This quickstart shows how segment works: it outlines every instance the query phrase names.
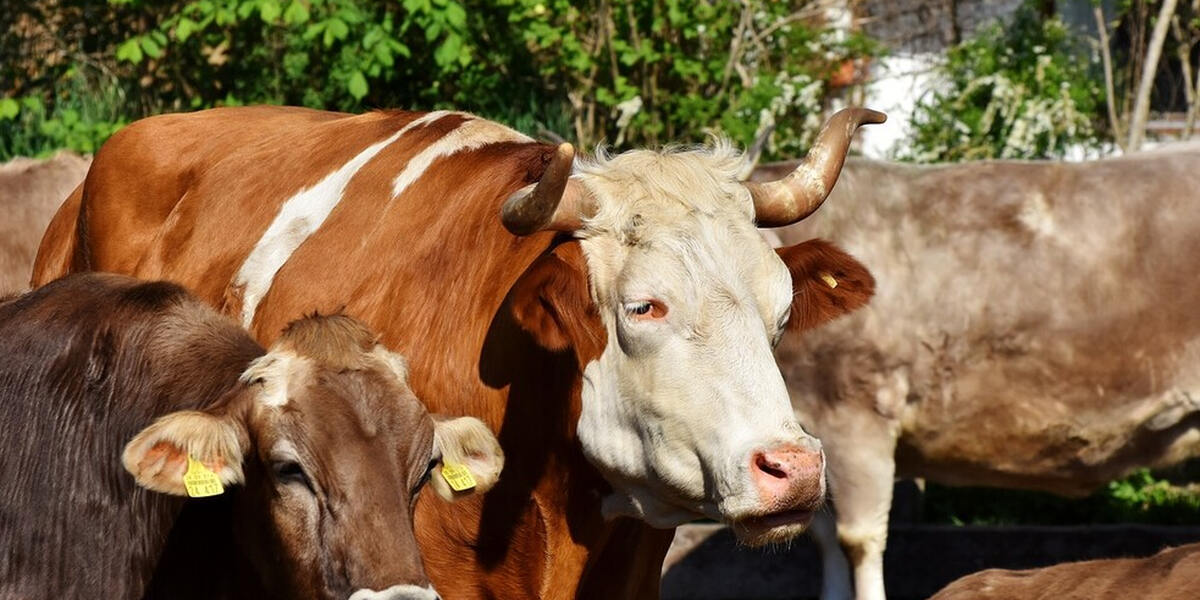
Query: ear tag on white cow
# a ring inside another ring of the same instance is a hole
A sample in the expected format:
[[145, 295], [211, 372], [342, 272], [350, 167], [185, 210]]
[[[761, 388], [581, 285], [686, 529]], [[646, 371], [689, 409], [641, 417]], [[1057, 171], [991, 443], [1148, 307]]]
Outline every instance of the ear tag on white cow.
[[838, 281], [830, 274], [826, 272], [820, 272], [819, 277], [822, 281], [832, 289], [838, 287]]
[[183, 478], [188, 497], [198, 498], [219, 495], [225, 491], [218, 475], [198, 460], [188, 456], [188, 468]]
[[477, 485], [475, 480], [470, 471], [463, 465], [452, 463], [444, 463], [441, 472], [441, 476], [454, 491], [463, 491], [471, 489]]

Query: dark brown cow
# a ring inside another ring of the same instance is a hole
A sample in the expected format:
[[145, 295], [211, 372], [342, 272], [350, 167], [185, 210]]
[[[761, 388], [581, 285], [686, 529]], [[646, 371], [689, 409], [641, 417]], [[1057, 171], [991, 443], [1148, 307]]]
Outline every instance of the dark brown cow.
[[47, 225], [64, 199], [83, 179], [91, 162], [88, 158], [64, 151], [47, 160], [18, 158], [0, 165], [0, 294], [21, 292], [27, 288], [38, 246]]
[[[575, 160], [573, 147], [540, 144], [506, 127], [464, 113], [384, 111], [352, 116], [262, 106], [153, 117], [122, 130], [101, 149], [83, 186], [69, 198], [43, 239], [34, 278], [40, 282], [72, 270], [106, 270], [181, 281], [226, 314], [235, 315], [259, 340], [269, 340], [296, 311], [347, 307], [411, 359], [414, 391], [441, 413], [477, 415], [498, 433], [510, 465], [503, 480], [482, 502], [418, 505], [418, 536], [430, 575], [440, 591], [453, 598], [657, 597], [660, 564], [675, 525], [704, 516], [732, 523], [743, 541], [758, 544], [791, 538], [803, 530], [824, 500], [824, 461], [819, 442], [806, 434], [794, 416], [770, 348], [786, 326], [799, 331], [865, 304], [874, 284], [864, 266], [824, 241], [773, 252], [754, 225], [791, 223], [817, 210], [835, 180], [855, 127], [883, 116], [853, 108], [834, 116], [804, 167], [778, 181], [746, 186], [737, 179], [744, 157], [729, 145], [673, 151], [640, 151]], [[825, 270], [844, 274], [843, 285], [833, 289], [819, 280]]]
[[[774, 232], [782, 245], [817, 235], [839, 240], [877, 275], [879, 293], [869, 306], [851, 317], [783, 342], [776, 351], [797, 413], [826, 446], [840, 541], [854, 567], [857, 597], [876, 600], [883, 597], [882, 562], [894, 476], [923, 478], [952, 485], [991, 485], [1082, 496], [1139, 466], [1164, 466], [1200, 454], [1200, 171], [1200, 146], [1192, 146], [1085, 163], [1007, 161], [928, 166], [851, 159], [820, 218]], [[850, 592], [834, 533], [818, 522], [813, 531], [826, 532], [827, 598], [846, 597]], [[768, 180], [789, 169], [787, 164], [763, 167], [755, 176]]]
[[1087, 600], [1129, 598], [1141, 600], [1192, 600], [1198, 596], [1197, 583], [1200, 579], [1200, 543], [1165, 549], [1152, 557], [1096, 560], [1062, 564], [1044, 568], [1025, 570], [990, 569], [964, 577], [950, 584], [929, 600]]
[[[415, 496], [432, 472], [439, 494], [458, 496], [441, 479], [443, 464], [469, 469], [481, 491], [496, 482], [502, 459], [496, 440], [479, 420], [462, 418], [435, 423], [407, 386], [405, 360], [383, 348], [363, 325], [347, 316], [313, 316], [291, 323], [267, 354], [241, 329], [170, 282], [141, 282], [117, 274], [69, 276], [0, 306], [0, 481], [0, 533], [5, 553], [0, 565], [0, 598], [139, 598], [145, 595], [203, 597], [235, 592], [245, 597], [388, 599], [435, 599], [423, 570], [411, 522]], [[172, 532], [183, 510], [197, 506], [207, 519], [184, 539]], [[171, 576], [154, 576], [160, 560], [171, 563]], [[186, 500], [216, 494], [215, 500]]]

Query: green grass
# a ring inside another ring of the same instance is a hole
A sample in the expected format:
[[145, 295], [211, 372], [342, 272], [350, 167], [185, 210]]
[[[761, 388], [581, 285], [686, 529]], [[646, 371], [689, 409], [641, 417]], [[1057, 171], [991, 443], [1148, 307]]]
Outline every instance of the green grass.
[[1200, 482], [1200, 461], [1193, 461], [1171, 469], [1153, 472], [1144, 468], [1124, 479], [1112, 482], [1105, 488], [1083, 499], [1069, 499], [1047, 493], [1000, 489], [966, 487], [960, 488], [927, 484], [922, 504], [923, 522], [965, 525], [1001, 525], [1020, 524], [1063, 525], [1097, 523], [1139, 523], [1173, 525], [1200, 524]]

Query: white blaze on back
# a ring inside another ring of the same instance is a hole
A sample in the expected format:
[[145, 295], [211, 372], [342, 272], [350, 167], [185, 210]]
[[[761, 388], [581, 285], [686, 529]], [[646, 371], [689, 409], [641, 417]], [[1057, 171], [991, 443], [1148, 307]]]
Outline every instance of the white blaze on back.
[[[452, 113], [448, 111], [435, 111], [415, 119], [387, 138], [369, 146], [313, 186], [302, 190], [284, 202], [275, 218], [243, 263], [232, 284], [243, 289], [242, 324], [248, 328], [252, 325], [258, 306], [269, 290], [277, 273], [301, 244], [317, 231], [341, 200], [349, 183], [365, 165], [385, 148], [413, 129], [433, 122]], [[395, 180], [393, 197], [419, 178], [436, 158], [496, 141], [529, 140], [525, 136], [490, 122], [470, 119], [416, 155]]]
[[528, 142], [532, 140], [526, 136], [501, 125], [486, 120], [475, 119], [467, 121], [424, 149], [410, 160], [403, 170], [394, 180], [392, 198], [398, 197], [414, 182], [419, 179], [436, 159], [445, 156], [495, 143], [506, 142]]

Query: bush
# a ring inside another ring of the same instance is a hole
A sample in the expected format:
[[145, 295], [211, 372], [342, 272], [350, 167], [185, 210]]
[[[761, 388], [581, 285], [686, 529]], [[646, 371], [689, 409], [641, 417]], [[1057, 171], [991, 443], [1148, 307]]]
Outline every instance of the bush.
[[1010, 23], [982, 29], [976, 36], [949, 50], [946, 60], [938, 69], [932, 84], [916, 107], [910, 126], [911, 146], [896, 149], [896, 158], [916, 162], [956, 161], [1001, 158], [1061, 158], [1073, 144], [1096, 145], [1096, 124], [1101, 121], [1104, 93], [1082, 38], [1075, 36], [1058, 18], [1044, 19], [1028, 4], [1017, 11]]
[[63, 148], [82, 153], [94, 153], [105, 140], [129, 121], [123, 116], [125, 97], [122, 89], [103, 74], [88, 71], [83, 65], [66, 71], [64, 82], [48, 90], [49, 100], [37, 95], [18, 98], [0, 98], [0, 161], [15, 156], [46, 157]]
[[[0, 48], [13, 58], [0, 65], [0, 80], [14, 82], [0, 94], [9, 110], [39, 101], [46, 119], [64, 122], [83, 106], [116, 104], [117, 116], [102, 114], [96, 131], [71, 135], [99, 138], [114, 125], [154, 113], [253, 103], [288, 104], [354, 112], [376, 107], [432, 109], [454, 107], [500, 120], [534, 135], [548, 132], [588, 147], [603, 140], [618, 146], [700, 141], [714, 132], [748, 145], [763, 122], [774, 121], [777, 133], [769, 154], [791, 156], [802, 152], [819, 126], [831, 92], [826, 83], [841, 64], [874, 53], [874, 45], [857, 35], [844, 36], [796, 15], [817, 14], [809, 0], [695, 4], [678, 0], [591, 1], [545, 0], [177, 0], [32, 0], [0, 18]], [[0, 160], [25, 147], [42, 147], [61, 142], [66, 134], [52, 126], [46, 135], [33, 108], [0, 127], [25, 128], [26, 141], [0, 149]], [[61, 92], [85, 66], [109, 77], [103, 86], [66, 96]]]
[[923, 506], [924, 520], [932, 522], [981, 525], [1031, 524], [1060, 525], [1098, 523], [1112, 523], [1195, 524], [1200, 516], [1200, 485], [1182, 482], [1195, 480], [1200, 462], [1194, 462], [1153, 475], [1149, 469], [1141, 469], [1121, 480], [1112, 482], [1105, 488], [1083, 499], [1075, 500], [1039, 492], [972, 487], [955, 488], [931, 484], [927, 486]]

